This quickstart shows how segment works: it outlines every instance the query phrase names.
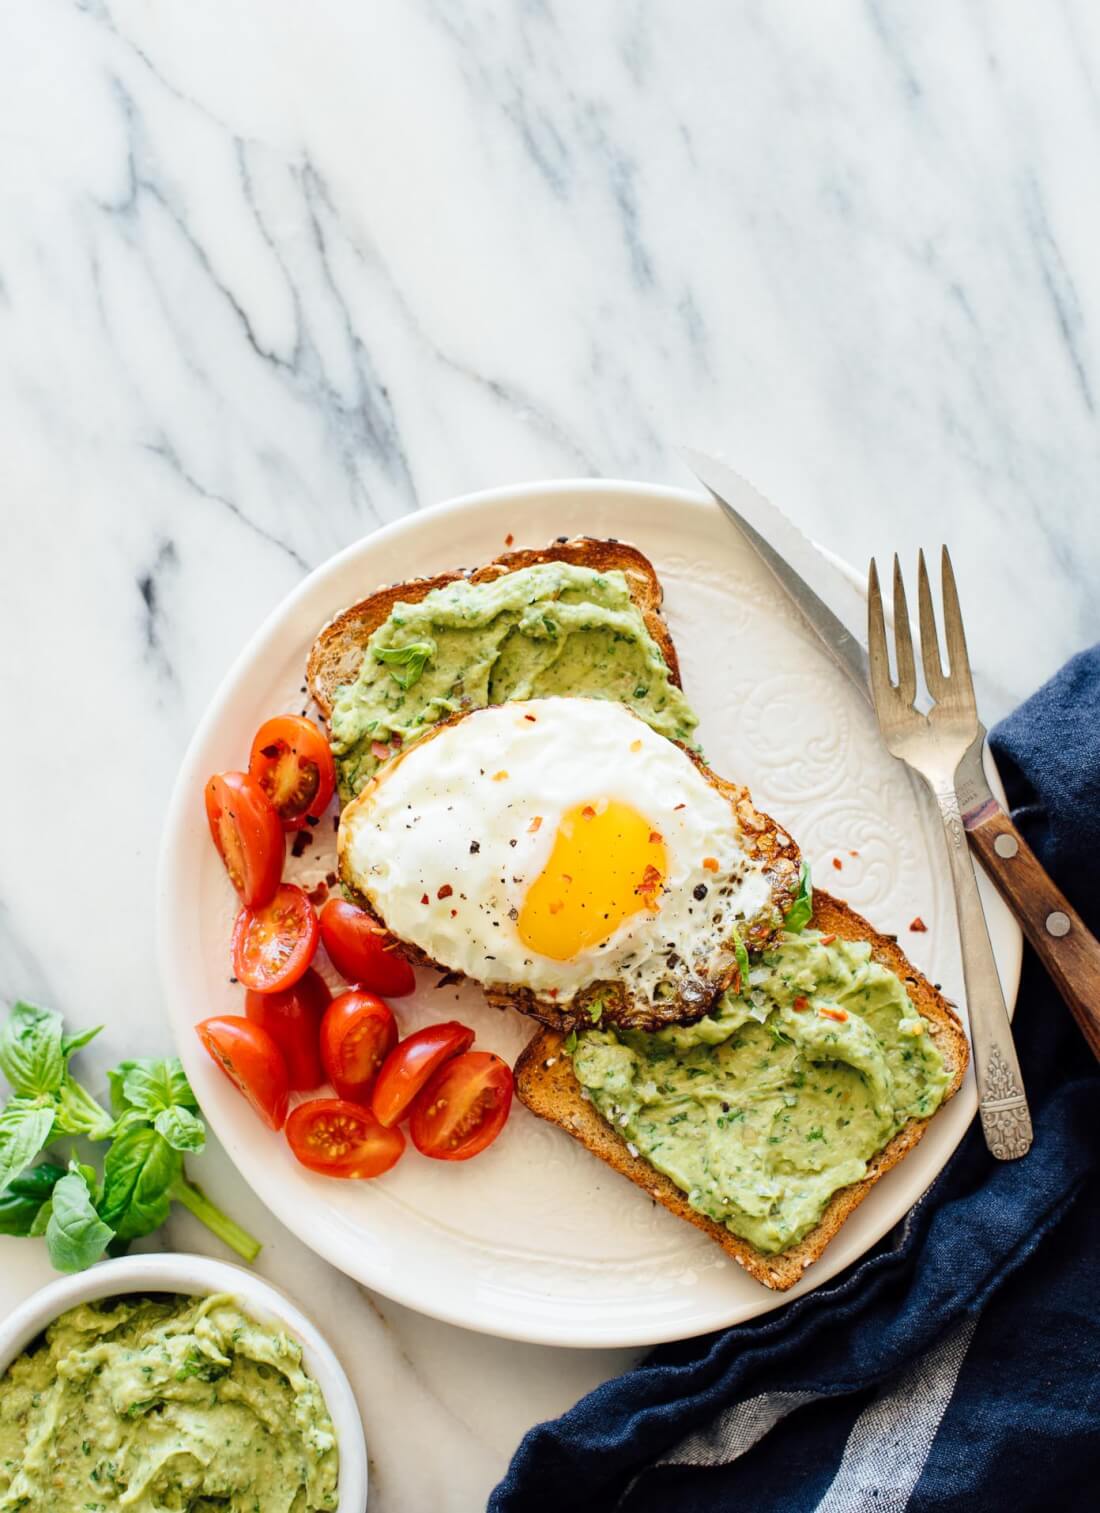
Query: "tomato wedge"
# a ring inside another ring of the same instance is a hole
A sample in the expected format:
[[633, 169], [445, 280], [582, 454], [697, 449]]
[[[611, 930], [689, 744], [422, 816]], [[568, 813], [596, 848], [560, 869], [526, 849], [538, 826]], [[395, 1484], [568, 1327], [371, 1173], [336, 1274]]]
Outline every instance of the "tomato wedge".
[[286, 1134], [293, 1153], [301, 1164], [323, 1175], [348, 1179], [367, 1179], [375, 1177], [390, 1169], [402, 1155], [406, 1142], [400, 1130], [383, 1128], [369, 1111], [341, 1099], [318, 1099], [299, 1104], [287, 1121]]
[[400, 952], [392, 937], [364, 911], [340, 898], [329, 898], [321, 912], [321, 934], [326, 951], [337, 970], [346, 980], [387, 998], [406, 996], [415, 989], [415, 978], [412, 967]]
[[384, 1062], [374, 1087], [371, 1105], [375, 1115], [386, 1127], [398, 1124], [405, 1116], [418, 1093], [441, 1065], [449, 1059], [469, 1050], [474, 1041], [474, 1032], [457, 1021], [450, 1021], [424, 1028], [410, 1035], [392, 1050]]
[[331, 999], [331, 994], [324, 980], [316, 970], [310, 968], [293, 987], [280, 992], [268, 993], [246, 992], [245, 1008], [247, 1018], [267, 1031], [278, 1046], [285, 1061], [291, 1090], [307, 1091], [319, 1087], [325, 1076], [321, 1061], [319, 1040], [322, 1021]]
[[208, 1018], [195, 1027], [205, 1049], [268, 1125], [275, 1130], [282, 1128], [287, 1116], [289, 1093], [287, 1069], [276, 1042], [262, 1027], [239, 1015]]
[[248, 771], [269, 799], [283, 827], [288, 830], [296, 830], [317, 822], [332, 798], [336, 781], [335, 764], [325, 736], [313, 722], [303, 717], [286, 715], [269, 719], [259, 728], [253, 740]]
[[340, 1098], [369, 1107], [369, 1095], [382, 1064], [398, 1040], [397, 1025], [391, 1009], [376, 995], [359, 990], [352, 990], [335, 998], [325, 1013], [320, 1030], [320, 1053], [325, 1072]]
[[246, 988], [258, 993], [278, 992], [293, 986], [304, 975], [316, 952], [319, 931], [317, 917], [305, 892], [294, 885], [282, 884], [273, 899], [261, 908], [244, 908], [239, 912], [233, 929], [232, 948], [235, 975]]
[[513, 1075], [506, 1062], [492, 1053], [474, 1051], [451, 1059], [441, 1066], [414, 1103], [410, 1121], [410, 1133], [414, 1144], [421, 1153], [432, 1158], [450, 1161], [467, 1160], [480, 1153], [497, 1138], [508, 1117], [513, 1095]]
[[279, 886], [285, 855], [284, 834], [278, 817], [269, 799], [257, 782], [246, 773], [227, 772], [210, 777], [204, 793], [207, 818], [213, 840], [234, 887], [247, 907], [259, 907], [270, 901]]

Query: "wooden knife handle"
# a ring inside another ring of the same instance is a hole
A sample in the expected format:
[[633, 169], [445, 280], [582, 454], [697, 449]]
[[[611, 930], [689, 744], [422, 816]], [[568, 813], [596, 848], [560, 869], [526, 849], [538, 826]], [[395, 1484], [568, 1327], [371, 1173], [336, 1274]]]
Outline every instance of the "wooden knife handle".
[[1095, 938], [1059, 889], [1055, 885], [1006, 813], [997, 806], [989, 806], [967, 825], [970, 840], [987, 873], [1018, 920], [1030, 944], [1040, 956], [1094, 1054], [1100, 1061], [1100, 942]]

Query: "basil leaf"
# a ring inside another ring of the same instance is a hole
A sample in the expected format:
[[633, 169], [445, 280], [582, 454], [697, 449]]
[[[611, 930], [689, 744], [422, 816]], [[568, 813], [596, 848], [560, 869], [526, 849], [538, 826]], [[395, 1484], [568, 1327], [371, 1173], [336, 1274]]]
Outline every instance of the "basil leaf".
[[34, 1232], [32, 1228], [43, 1206], [47, 1204], [54, 1186], [64, 1174], [63, 1169], [48, 1162], [43, 1162], [15, 1178], [0, 1199], [0, 1235], [26, 1237]]
[[189, 1109], [176, 1105], [157, 1114], [153, 1126], [174, 1150], [198, 1154], [204, 1149], [206, 1134], [204, 1122]]
[[811, 920], [813, 909], [813, 891], [809, 864], [803, 861], [800, 875], [798, 892], [793, 903], [784, 920], [784, 928], [788, 931], [794, 933], [801, 931]]
[[419, 641], [401, 647], [375, 648], [373, 654], [376, 660], [386, 666], [394, 680], [402, 690], [408, 690], [419, 680], [428, 661], [435, 655], [437, 645], [432, 641]]
[[40, 1238], [45, 1236], [53, 1211], [52, 1194], [40, 1207], [35, 1215], [28, 1231], [27, 1238]]
[[125, 1060], [107, 1072], [111, 1106], [116, 1116], [122, 1116], [128, 1108], [124, 1090], [125, 1080], [130, 1071], [140, 1064], [134, 1060]]
[[126, 1105], [151, 1115], [178, 1105], [195, 1110], [199, 1108], [179, 1058], [135, 1061], [128, 1063], [123, 1079], [122, 1092]]
[[52, 1263], [57, 1271], [74, 1272], [85, 1269], [99, 1259], [114, 1236], [114, 1231], [97, 1215], [87, 1183], [81, 1171], [70, 1171], [57, 1182], [51, 1198], [52, 1210], [45, 1232], [47, 1246]]
[[75, 1052], [88, 1044], [101, 1033], [103, 1026], [99, 1025], [74, 1035], [62, 1035], [62, 1054], [66, 1064]]
[[14, 1181], [37, 1156], [50, 1139], [54, 1123], [54, 1109], [50, 1106], [44, 1106], [31, 1099], [17, 1097], [11, 1099], [0, 1113], [0, 1194], [4, 1193]]
[[31, 1097], [56, 1092], [60, 1087], [65, 1068], [62, 1046], [62, 1020], [61, 1015], [18, 1001], [13, 1007], [9, 1018], [0, 1031], [0, 1067], [16, 1094]]
[[733, 943], [740, 976], [738, 996], [747, 996], [750, 986], [749, 981], [750, 963], [748, 953], [738, 930], [734, 926], [733, 933]]
[[172, 1200], [170, 1189], [182, 1172], [182, 1156], [149, 1124], [132, 1126], [113, 1142], [104, 1161], [104, 1188], [100, 1208], [101, 1215], [120, 1239], [135, 1239], [153, 1231], [167, 1219]]
[[58, 1097], [56, 1117], [56, 1132], [60, 1134], [85, 1135], [94, 1140], [108, 1139], [113, 1127], [113, 1119], [72, 1076], [66, 1073]]

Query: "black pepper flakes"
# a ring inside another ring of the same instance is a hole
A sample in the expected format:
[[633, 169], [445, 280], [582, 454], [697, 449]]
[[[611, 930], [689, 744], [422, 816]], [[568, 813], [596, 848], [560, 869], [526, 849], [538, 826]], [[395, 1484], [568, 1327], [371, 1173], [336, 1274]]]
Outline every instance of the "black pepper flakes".
[[703, 900], [707, 895], [707, 888], [705, 884], [699, 882], [693, 890], [693, 897], [699, 901]]

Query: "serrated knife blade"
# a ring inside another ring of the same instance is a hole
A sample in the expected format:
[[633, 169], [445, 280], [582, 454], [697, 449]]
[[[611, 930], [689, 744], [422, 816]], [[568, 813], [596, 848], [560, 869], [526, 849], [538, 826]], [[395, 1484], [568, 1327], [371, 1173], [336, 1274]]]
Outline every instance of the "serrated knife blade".
[[[866, 624], [867, 604], [857, 588], [782, 512], [728, 465], [693, 449], [681, 447], [681, 455], [724, 512], [726, 517], [758, 555], [836, 664], [845, 672], [867, 701], [872, 703], [866, 650], [862, 639], [850, 627]], [[985, 732], [983, 728], [960, 765], [957, 784], [964, 822], [988, 815], [990, 805], [1000, 808], [989, 787], [982, 765], [982, 749]]]

